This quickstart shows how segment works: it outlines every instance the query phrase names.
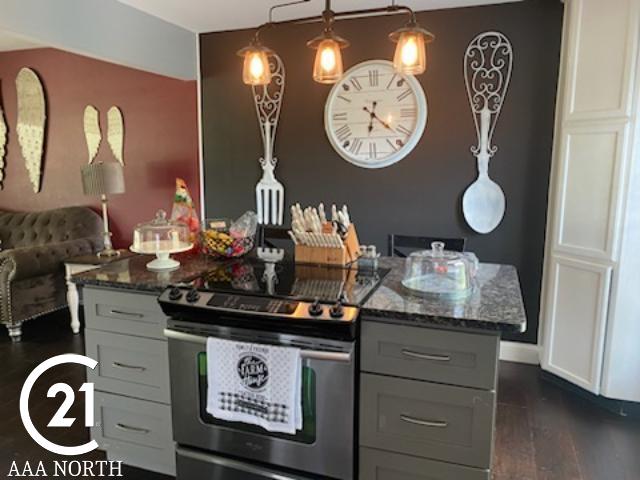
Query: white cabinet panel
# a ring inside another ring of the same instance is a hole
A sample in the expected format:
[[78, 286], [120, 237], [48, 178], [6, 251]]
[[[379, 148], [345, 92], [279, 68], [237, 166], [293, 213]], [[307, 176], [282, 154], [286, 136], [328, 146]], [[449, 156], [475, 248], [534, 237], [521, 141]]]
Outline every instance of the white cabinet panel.
[[595, 393], [599, 392], [604, 339], [611, 268], [591, 263], [557, 256], [552, 259], [552, 277], [549, 285], [550, 309], [547, 318], [548, 323], [545, 329], [545, 346], [543, 358], [543, 367], [559, 376]]
[[624, 126], [602, 127], [593, 127], [566, 128], [561, 157], [559, 204], [556, 211], [559, 211], [556, 247], [564, 252], [584, 255], [602, 259], [611, 259], [613, 255], [615, 225], [618, 203], [617, 198], [619, 159], [624, 149]]
[[629, 116], [631, 106], [631, 87], [633, 83], [633, 64], [635, 59], [637, 42], [637, 27], [633, 13], [637, 5], [636, 0], [569, 0], [568, 5], [571, 25], [575, 23], [570, 40], [574, 54], [570, 60], [569, 71], [570, 93], [567, 97], [569, 104], [567, 111], [569, 119], [621, 116]]

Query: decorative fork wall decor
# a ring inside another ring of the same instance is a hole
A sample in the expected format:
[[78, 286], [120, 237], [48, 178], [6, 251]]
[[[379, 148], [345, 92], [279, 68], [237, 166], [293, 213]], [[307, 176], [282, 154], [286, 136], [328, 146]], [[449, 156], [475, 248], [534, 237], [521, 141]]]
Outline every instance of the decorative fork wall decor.
[[274, 54], [269, 57], [269, 64], [272, 74], [272, 80], [268, 85], [252, 87], [253, 95], [264, 148], [264, 156], [259, 160], [263, 170], [263, 175], [256, 187], [256, 199], [258, 219], [259, 224], [269, 224], [282, 225], [284, 213], [284, 186], [275, 178], [274, 171], [278, 160], [273, 155], [275, 140], [285, 85], [285, 73], [284, 64], [278, 55]]

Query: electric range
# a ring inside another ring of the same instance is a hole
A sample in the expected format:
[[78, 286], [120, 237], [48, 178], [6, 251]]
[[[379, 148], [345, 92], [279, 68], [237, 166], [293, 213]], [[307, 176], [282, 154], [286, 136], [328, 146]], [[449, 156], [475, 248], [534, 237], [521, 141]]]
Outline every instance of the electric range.
[[[177, 480], [190, 480], [194, 478], [214, 478], [222, 480], [262, 480], [278, 478], [284, 480], [353, 480], [355, 476], [356, 343], [359, 308], [378, 285], [386, 272], [357, 269], [295, 264], [290, 262], [265, 262], [256, 259], [223, 263], [186, 285], [176, 285], [166, 289], [159, 298], [160, 306], [170, 318], [165, 332], [168, 342], [174, 440], [177, 444], [176, 454]], [[206, 411], [208, 365], [206, 354], [207, 339], [212, 337], [235, 341], [300, 348], [302, 360], [302, 428], [292, 435], [269, 432], [260, 427], [217, 419]]]
[[276, 263], [252, 259], [233, 262], [225, 262], [193, 280], [187, 285], [177, 285], [167, 288], [161, 295], [159, 301], [164, 312], [173, 319], [199, 323], [223, 325], [238, 328], [248, 328], [341, 339], [355, 339], [359, 308], [378, 286], [387, 271], [318, 265], [298, 264], [288, 261]]

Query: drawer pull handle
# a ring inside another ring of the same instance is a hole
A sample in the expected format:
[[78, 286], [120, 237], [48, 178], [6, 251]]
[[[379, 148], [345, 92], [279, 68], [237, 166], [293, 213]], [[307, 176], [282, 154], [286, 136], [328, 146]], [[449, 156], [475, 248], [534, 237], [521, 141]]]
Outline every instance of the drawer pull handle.
[[112, 362], [112, 366], [117, 368], [131, 370], [142, 371], [146, 371], [146, 367], [131, 365], [124, 364], [119, 362]]
[[428, 354], [424, 353], [420, 353], [405, 349], [400, 352], [405, 356], [418, 359], [425, 360], [444, 362], [449, 362], [451, 359], [450, 355]]
[[400, 415], [400, 419], [405, 422], [408, 423], [421, 426], [437, 428], [447, 428], [449, 423], [445, 421], [431, 420], [425, 420], [412, 417], [405, 415]]
[[123, 311], [119, 310], [112, 309], [111, 308], [110, 313], [114, 315], [122, 315], [137, 318], [142, 318], [145, 316], [144, 315], [140, 313]]
[[124, 424], [120, 423], [116, 423], [116, 428], [117, 428], [123, 431], [136, 433], [141, 434], [145, 434], [145, 435], [150, 433], [150, 430], [144, 428], [131, 426]]

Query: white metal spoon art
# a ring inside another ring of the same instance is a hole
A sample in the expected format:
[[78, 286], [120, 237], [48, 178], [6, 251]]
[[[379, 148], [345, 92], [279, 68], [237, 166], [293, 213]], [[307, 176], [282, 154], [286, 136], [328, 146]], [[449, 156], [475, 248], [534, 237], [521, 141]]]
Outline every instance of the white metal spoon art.
[[504, 216], [506, 204], [504, 193], [499, 185], [490, 179], [488, 172], [489, 162], [498, 149], [491, 142], [497, 121], [501, 110], [511, 76], [513, 60], [512, 46], [507, 37], [500, 32], [483, 32], [473, 39], [466, 50], [464, 62], [464, 74], [467, 91], [478, 139], [478, 146], [470, 149], [477, 159], [478, 177], [466, 190], [463, 196], [462, 204], [464, 217], [471, 228], [482, 235], [493, 231], [500, 223]]
[[274, 53], [270, 58], [270, 67], [272, 71], [272, 78], [270, 84], [260, 87], [252, 87], [259, 124], [264, 147], [264, 157], [259, 160], [263, 170], [262, 177], [256, 186], [256, 197], [258, 220], [259, 224], [267, 224], [282, 225], [284, 216], [284, 187], [275, 177], [274, 172], [277, 162], [277, 158], [273, 157], [273, 151], [285, 84], [285, 71], [283, 61]]

